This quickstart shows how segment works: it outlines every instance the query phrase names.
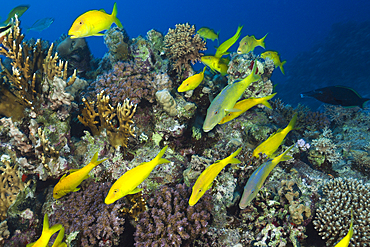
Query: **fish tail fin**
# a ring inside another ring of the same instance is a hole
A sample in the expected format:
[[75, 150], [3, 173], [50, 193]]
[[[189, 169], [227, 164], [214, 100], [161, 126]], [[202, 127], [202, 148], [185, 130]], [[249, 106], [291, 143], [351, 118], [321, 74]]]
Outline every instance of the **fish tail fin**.
[[59, 232], [52, 246], [50, 247], [62, 247], [67, 246], [66, 243], [62, 243], [63, 238], [64, 238], [65, 229], [66, 228], [62, 227]]
[[261, 77], [260, 75], [256, 73], [257, 71], [257, 60], [254, 60], [254, 63], [251, 74], [252, 76], [252, 80], [249, 82], [251, 83], [256, 81], [260, 79]]
[[354, 222], [353, 213], [353, 208], [351, 208], [351, 221], [349, 230], [348, 234], [350, 239], [351, 238], [353, 234], [353, 220]]
[[53, 225], [50, 229], [49, 226], [49, 222], [48, 215], [46, 214], [44, 215], [44, 219], [43, 226], [42, 235], [46, 235], [49, 238], [55, 233], [60, 230], [63, 226], [60, 224]]
[[295, 113], [293, 117], [289, 123], [286, 129], [287, 129], [287, 132], [290, 132], [294, 127], [296, 123], [297, 117], [297, 113]]
[[154, 160], [158, 161], [156, 162], [157, 164], [170, 163], [170, 161], [164, 158], [162, 158], [162, 157], [167, 149], [168, 147], [168, 145], [166, 145], [158, 154], [154, 159]]
[[368, 101], [369, 103], [370, 99], [366, 98], [363, 98], [363, 104], [362, 102], [361, 108], [365, 109], [367, 104]]
[[291, 146], [285, 151], [283, 153], [281, 156], [282, 156], [280, 160], [281, 161], [285, 161], [289, 160], [293, 158], [292, 156], [286, 154], [296, 145], [293, 145]]
[[106, 158], [102, 160], [98, 160], [98, 156], [99, 152], [96, 152], [90, 162], [90, 165], [91, 163], [94, 167], [98, 165], [106, 160], [108, 159]]
[[123, 26], [120, 21], [116, 16], [117, 16], [117, 5], [115, 2], [114, 4], [111, 16], [114, 18], [114, 22], [119, 28], [123, 28]]
[[274, 97], [277, 93], [273, 93], [275, 94], [272, 94], [266, 97], [264, 97], [264, 100], [260, 103], [262, 104], [267, 107], [267, 108], [272, 109], [272, 107], [268, 101], [269, 100]]
[[237, 31], [237, 38], [238, 40], [241, 34], [241, 31], [243, 27], [243, 25], [240, 26], [239, 24]]
[[286, 62], [286, 60], [282, 62], [279, 66], [280, 69], [283, 74], [284, 76], [285, 74], [285, 72], [283, 66]]
[[265, 49], [265, 39], [268, 34], [268, 32], [264, 37], [259, 40], [259, 46], [260, 46]]
[[241, 147], [239, 148], [233, 153], [229, 156], [229, 161], [228, 163], [234, 164], [238, 164], [242, 162], [234, 157], [237, 156], [240, 152], [242, 149], [242, 147]]

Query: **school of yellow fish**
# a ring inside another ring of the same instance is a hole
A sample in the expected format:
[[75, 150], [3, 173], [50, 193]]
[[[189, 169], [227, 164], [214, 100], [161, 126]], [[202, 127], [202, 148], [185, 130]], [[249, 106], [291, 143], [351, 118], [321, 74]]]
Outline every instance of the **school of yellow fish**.
[[[260, 79], [260, 75], [256, 71], [258, 61], [255, 60], [251, 74], [242, 80], [225, 87], [216, 98], [212, 101], [207, 113], [203, 128], [205, 132], [211, 131], [217, 124], [223, 124], [232, 120], [258, 104], [262, 104], [271, 109], [271, 105], [267, 102], [277, 93], [261, 98], [250, 98], [236, 102], [251, 83]], [[294, 127], [297, 117], [296, 113], [287, 127], [274, 133], [253, 150], [253, 156], [258, 158], [262, 153], [270, 159], [259, 167], [250, 177], [244, 188], [244, 192], [239, 204], [241, 209], [245, 208], [253, 200], [269, 174], [278, 163], [293, 158], [287, 154], [294, 146], [290, 147], [280, 155], [276, 157], [276, 152], [283, 142], [286, 136]], [[166, 145], [151, 161], [143, 163], [123, 174], [111, 187], [105, 199], [105, 204], [111, 204], [129, 194], [135, 194], [142, 190], [139, 186], [150, 174], [157, 165], [171, 162], [163, 157], [168, 147]], [[93, 36], [103, 36], [103, 31], [109, 29], [113, 23], [122, 29], [122, 25], [117, 16], [117, 7], [115, 3], [111, 14], [107, 14], [104, 10], [90, 10], [78, 17], [73, 23], [68, 33], [72, 39]], [[222, 57], [229, 54], [229, 48], [234, 45], [240, 36], [243, 26], [239, 26], [235, 34], [218, 46], [214, 55], [202, 56], [201, 61], [205, 66], [201, 72], [191, 76], [182, 82], [177, 91], [184, 92], [195, 89], [202, 83], [207, 66], [214, 72], [218, 72], [223, 76], [227, 75], [229, 59]], [[190, 206], [194, 206], [202, 197], [206, 191], [212, 188], [213, 182], [223, 168], [229, 164], [238, 164], [242, 162], [235, 157], [241, 152], [242, 146], [223, 160], [217, 161], [208, 167], [200, 174], [192, 188], [192, 192], [188, 202]], [[98, 160], [98, 151], [92, 158], [90, 163], [80, 169], [70, 170], [68, 175], [63, 175], [53, 189], [53, 197], [58, 200], [69, 193], [78, 191], [81, 183], [88, 177], [92, 169], [106, 160]], [[48, 215], [44, 214], [44, 218], [42, 234], [36, 242], [28, 244], [27, 246], [42, 247], [48, 246], [49, 241], [53, 234], [59, 231], [52, 247], [63, 247], [68, 246], [63, 242], [64, 234], [64, 228], [60, 223], [49, 227]], [[237, 49], [237, 54], [245, 54], [253, 51], [257, 47], [265, 48], [265, 41], [267, 34], [258, 41], [253, 35], [242, 38]], [[4, 26], [0, 28], [0, 38], [9, 33], [12, 18], [16, 15], [20, 16], [28, 9], [29, 5], [22, 5], [13, 9], [9, 14]], [[285, 74], [283, 67], [286, 61], [281, 62], [279, 54], [275, 51], [265, 51], [259, 57], [272, 60], [275, 66], [280, 68], [281, 72]], [[219, 33], [207, 27], [202, 27], [197, 32], [203, 39], [219, 40]], [[353, 233], [353, 217], [352, 215], [350, 231], [336, 246], [348, 246]]]

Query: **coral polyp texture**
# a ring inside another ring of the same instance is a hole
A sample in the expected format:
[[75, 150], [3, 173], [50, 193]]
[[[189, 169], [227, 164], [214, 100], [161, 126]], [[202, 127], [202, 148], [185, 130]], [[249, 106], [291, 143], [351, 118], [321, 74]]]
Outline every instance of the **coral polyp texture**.
[[135, 234], [135, 246], [141, 247], [148, 246], [196, 246], [198, 243], [201, 247], [204, 240], [211, 221], [211, 214], [212, 208], [210, 196], [206, 194], [197, 204], [192, 207], [188, 206], [188, 199], [191, 193], [191, 189], [187, 188], [185, 184], [178, 184], [175, 186], [162, 186], [151, 195], [147, 201], [148, 205], [148, 210], [139, 215], [139, 219], [137, 225]]
[[170, 28], [164, 38], [165, 52], [173, 64], [172, 66], [175, 71], [179, 74], [183, 71], [187, 71], [191, 69], [190, 63], [194, 64], [199, 61], [202, 55], [201, 51], [206, 51], [206, 44], [198, 34], [196, 34], [195, 26], [193, 24], [192, 26], [187, 23], [185, 24], [177, 24], [175, 29]]
[[351, 209], [353, 212], [353, 229], [354, 233], [351, 239], [349, 246], [369, 246], [370, 240], [370, 220], [369, 216], [370, 212], [370, 185], [352, 178], [337, 178], [328, 181], [322, 188], [323, 193], [322, 206], [317, 210], [315, 219], [313, 222], [314, 226], [318, 233], [326, 242], [326, 246], [333, 246], [347, 234], [350, 226], [351, 218]]

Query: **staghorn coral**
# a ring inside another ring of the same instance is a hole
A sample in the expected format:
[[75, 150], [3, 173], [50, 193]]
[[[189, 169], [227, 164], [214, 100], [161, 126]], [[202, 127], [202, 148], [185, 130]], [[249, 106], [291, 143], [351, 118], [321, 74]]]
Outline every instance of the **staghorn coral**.
[[80, 191], [72, 193], [59, 200], [54, 205], [54, 214], [50, 215], [50, 225], [58, 223], [62, 224], [65, 228], [66, 234], [69, 235], [78, 233], [80, 237], [82, 246], [115, 246], [119, 245], [119, 237], [123, 232], [125, 219], [120, 216], [120, 210], [126, 204], [118, 203], [108, 205], [104, 203], [104, 199], [110, 187], [111, 183], [97, 183], [91, 181], [82, 185], [82, 189]]
[[190, 195], [190, 189], [183, 184], [178, 184], [174, 187], [166, 186], [161, 186], [157, 191], [147, 196], [148, 210], [142, 213], [139, 218], [136, 228], [135, 237], [135, 246], [194, 246], [196, 243], [201, 244], [208, 229], [211, 217], [212, 206], [210, 203], [210, 197], [207, 193], [203, 197], [197, 204], [192, 207], [188, 206], [188, 199]]
[[202, 55], [199, 51], [206, 51], [206, 43], [202, 39], [195, 31], [195, 25], [191, 26], [187, 23], [185, 24], [177, 24], [175, 29], [170, 28], [164, 38], [164, 42], [165, 46], [164, 50], [167, 55], [172, 62], [172, 67], [177, 73], [181, 75], [185, 71], [191, 70], [190, 63], [195, 64], [198, 60], [199, 62]]
[[326, 182], [322, 189], [323, 193], [323, 199], [321, 199], [322, 206], [317, 211], [313, 224], [319, 235], [326, 240], [326, 246], [332, 246], [347, 234], [349, 229], [351, 218], [351, 208], [353, 211], [354, 220], [353, 224], [354, 232], [350, 242], [350, 247], [359, 246], [368, 246], [370, 239], [370, 220], [369, 216], [370, 192], [370, 185], [355, 179], [349, 178], [336, 178]]
[[[110, 97], [104, 95], [104, 90], [101, 93], [97, 95], [97, 104], [96, 102], [97, 113], [94, 108], [95, 102], [88, 103], [84, 97], [83, 100], [85, 107], [82, 111], [82, 116], [78, 116], [79, 121], [91, 130], [93, 135], [99, 135], [104, 128], [107, 132], [108, 140], [113, 147], [118, 148], [119, 146], [126, 147], [128, 143], [128, 139], [130, 136], [135, 137], [132, 117], [136, 111], [136, 105], [135, 105], [127, 99], [123, 103], [121, 106], [120, 102], [114, 109], [109, 103]], [[97, 117], [99, 121], [96, 120]]]

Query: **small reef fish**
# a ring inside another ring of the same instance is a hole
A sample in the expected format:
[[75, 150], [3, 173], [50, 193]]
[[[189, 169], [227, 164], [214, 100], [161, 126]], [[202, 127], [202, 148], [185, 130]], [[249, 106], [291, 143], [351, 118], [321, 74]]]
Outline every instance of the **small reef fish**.
[[206, 27], [204, 27], [200, 28], [197, 32], [197, 34], [204, 39], [209, 39], [213, 41], [217, 39], [218, 41], [219, 33], [220, 32], [216, 33], [215, 32], [215, 31], [211, 29]]
[[8, 15], [7, 19], [2, 23], [6, 24], [10, 24], [8, 23], [12, 20], [11, 19], [15, 17], [16, 14], [18, 18], [22, 16], [28, 9], [31, 6], [29, 5], [20, 5], [12, 9]]
[[113, 8], [112, 15], [107, 14], [104, 10], [92, 10], [85, 13], [78, 17], [74, 22], [68, 33], [71, 37], [71, 39], [86, 37], [93, 36], [103, 36], [104, 34], [99, 32], [109, 29], [114, 22], [119, 28], [123, 27], [121, 23], [117, 17], [116, 18], [117, 12], [116, 2]]
[[266, 179], [270, 173], [278, 163], [282, 161], [286, 161], [292, 159], [292, 157], [286, 154], [295, 146], [293, 145], [280, 155], [274, 158], [275, 159], [270, 159], [257, 168], [249, 178], [246, 185], [245, 185], [243, 194], [239, 204], [240, 209], [242, 209], [246, 208], [249, 204], [256, 196], [259, 191], [263, 185]]
[[273, 61], [275, 66], [278, 66], [283, 74], [284, 76], [285, 74], [285, 72], [283, 66], [286, 62], [286, 61], [281, 62], [280, 57], [278, 53], [279, 52], [273, 51], [266, 51], [262, 53], [261, 56], [264, 59], [268, 58], [271, 59]]
[[54, 19], [49, 17], [47, 18], [43, 18], [36, 21], [31, 27], [27, 28], [27, 32], [30, 31], [36, 31], [40, 32], [44, 30], [50, 26], [54, 21]]
[[80, 190], [80, 188], [77, 188], [82, 182], [85, 179], [89, 177], [89, 172], [95, 167], [106, 160], [108, 159], [99, 160], [98, 162], [98, 152], [96, 152], [91, 160], [89, 164], [80, 169], [74, 169], [69, 171], [71, 172], [68, 176], [65, 174], [61, 177], [59, 181], [55, 186], [53, 190], [53, 195], [54, 199], [58, 199], [62, 197], [71, 192], [75, 192]]
[[329, 86], [331, 87], [326, 87], [303, 93], [301, 93], [301, 97], [312, 97], [322, 102], [334, 105], [340, 105], [344, 107], [353, 107], [357, 106], [361, 108], [364, 108], [366, 102], [370, 100], [369, 98], [363, 98], [353, 89], [348, 87], [340, 86]]
[[191, 206], [195, 205], [208, 189], [210, 189], [214, 180], [224, 167], [229, 164], [237, 164], [242, 162], [234, 157], [240, 153], [242, 149], [242, 147], [236, 150], [236, 151], [226, 158], [225, 159], [216, 161], [215, 163], [209, 166], [200, 174], [193, 187], [192, 188], [192, 193], [189, 200], [189, 205]]
[[230, 38], [222, 43], [217, 49], [215, 55], [215, 57], [219, 58], [223, 56], [228, 54], [227, 50], [239, 39], [241, 31], [243, 27], [244, 26], [238, 26], [237, 32]]
[[353, 234], [353, 211], [351, 208], [351, 221], [349, 230], [346, 236], [339, 242], [334, 246], [336, 247], [348, 247], [350, 242], [350, 240]]
[[272, 108], [268, 101], [276, 95], [276, 93], [275, 93], [268, 96], [260, 98], [253, 98], [253, 97], [246, 99], [240, 101], [235, 104], [233, 108], [236, 109], [240, 109], [240, 111], [233, 112], [229, 112], [220, 122], [219, 124], [223, 124], [230, 121], [239, 116], [248, 110], [256, 105], [261, 104], [262, 104], [271, 109], [273, 109]]
[[213, 71], [217, 71], [218, 72], [223, 76], [224, 76], [227, 74], [229, 59], [225, 58], [218, 58], [214, 56], [202, 56], [201, 58], [201, 62], [207, 66]]
[[257, 65], [257, 61], [255, 59], [253, 68], [251, 72], [247, 77], [242, 80], [233, 83], [226, 86], [214, 99], [207, 110], [207, 114], [205, 120], [203, 124], [203, 131], [208, 132], [214, 128], [229, 112], [240, 111], [239, 109], [235, 109], [233, 108], [236, 102], [251, 83], [259, 80], [261, 76], [258, 74], [256, 74]]
[[246, 54], [252, 51], [257, 47], [259, 46], [265, 49], [265, 43], [264, 41], [267, 35], [267, 33], [264, 37], [258, 40], [257, 41], [254, 35], [250, 36], [245, 36], [240, 42], [237, 51], [238, 54]]
[[270, 159], [281, 144], [288, 133], [294, 128], [297, 118], [297, 112], [293, 117], [289, 123], [286, 128], [278, 130], [277, 132], [272, 134], [269, 138], [256, 147], [253, 152], [253, 156], [259, 158], [259, 153], [263, 153], [267, 155]]
[[193, 90], [198, 87], [201, 82], [203, 81], [204, 77], [204, 73], [206, 69], [206, 66], [205, 66], [202, 72], [199, 73], [192, 76], [191, 76], [182, 82], [182, 84], [178, 87], [177, 91], [180, 92], [185, 92], [191, 90]]
[[47, 214], [44, 215], [43, 228], [42, 233], [40, 237], [36, 242], [32, 243], [26, 245], [26, 247], [47, 247], [49, 242], [52, 235], [63, 228], [64, 227], [60, 224], [53, 225], [50, 229], [49, 227], [49, 223], [48, 216]]
[[132, 169], [123, 174], [111, 187], [105, 199], [105, 204], [110, 204], [129, 194], [134, 194], [139, 192], [142, 190], [137, 187], [149, 176], [151, 172], [157, 165], [165, 163], [170, 163], [170, 161], [166, 159], [162, 158], [168, 146], [165, 146], [154, 159], [148, 162], [144, 162]]
[[1, 27], [0, 28], [0, 42], [1, 44], [7, 34], [11, 31], [12, 25], [13, 24], [8, 24], [8, 25]]

